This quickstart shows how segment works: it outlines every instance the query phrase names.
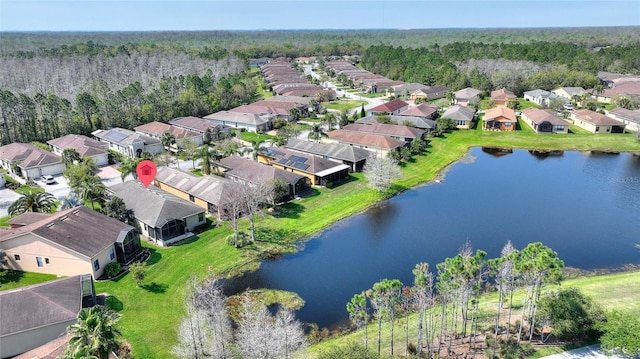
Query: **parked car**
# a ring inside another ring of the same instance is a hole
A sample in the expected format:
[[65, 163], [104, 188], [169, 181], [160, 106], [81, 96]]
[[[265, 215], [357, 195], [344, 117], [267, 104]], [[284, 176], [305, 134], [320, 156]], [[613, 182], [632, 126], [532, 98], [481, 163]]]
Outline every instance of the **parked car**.
[[56, 182], [56, 181], [53, 176], [47, 175], [45, 175], [41, 177], [42, 182], [46, 184], [55, 184]]
[[572, 105], [570, 104], [564, 104], [563, 106], [565, 110], [572, 111], [574, 109]]

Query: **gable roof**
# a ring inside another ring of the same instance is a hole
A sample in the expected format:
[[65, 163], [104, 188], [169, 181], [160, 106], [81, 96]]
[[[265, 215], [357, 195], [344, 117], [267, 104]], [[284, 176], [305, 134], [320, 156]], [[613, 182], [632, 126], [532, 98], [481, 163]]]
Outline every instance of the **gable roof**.
[[457, 121], [472, 121], [475, 115], [475, 111], [467, 106], [455, 105], [448, 108], [440, 117], [442, 118], [446, 118]]
[[557, 92], [562, 91], [563, 91], [571, 97], [575, 95], [579, 95], [580, 96], [586, 92], [584, 88], [580, 87], [562, 87], [552, 90], [552, 92], [557, 94]]
[[636, 110], [634, 111], [626, 109], [619, 107], [617, 107], [612, 110], [608, 112], [620, 118], [633, 122], [640, 124], [640, 110]]
[[175, 126], [183, 127], [196, 132], [203, 133], [209, 128], [214, 129], [215, 127], [222, 126], [209, 120], [197, 117], [189, 116], [187, 117], [179, 117], [168, 122]]
[[279, 103], [274, 102], [273, 105], [265, 105], [253, 104], [243, 105], [230, 109], [229, 112], [236, 113], [248, 114], [261, 115], [272, 115], [289, 116], [289, 109], [292, 108], [291, 103], [288, 102], [289, 106], [280, 106]]
[[148, 134], [152, 136], [156, 136], [160, 137], [166, 132], [171, 133], [175, 138], [177, 140], [184, 138], [190, 138], [199, 136], [200, 134], [196, 132], [183, 128], [182, 128], [156, 121], [155, 121], [139, 126], [138, 126], [133, 129], [138, 132], [142, 132], [144, 134]]
[[285, 147], [293, 150], [307, 153], [319, 156], [324, 156], [350, 162], [358, 162], [366, 159], [370, 156], [370, 152], [364, 149], [338, 143], [332, 143], [326, 144], [306, 141], [292, 138], [293, 139], [289, 139]]
[[252, 113], [246, 113], [227, 111], [220, 111], [215, 113], [208, 115], [203, 118], [216, 121], [227, 122], [232, 122], [256, 126], [262, 125], [270, 121], [256, 114]]
[[82, 306], [81, 275], [70, 277], [5, 291], [0, 291], [0, 333], [0, 337], [19, 332], [57, 323], [61, 323], [75, 320]]
[[511, 99], [515, 99], [516, 97], [514, 93], [503, 88], [501, 89], [495, 90], [491, 92], [491, 96], [490, 96], [492, 100], [505, 101]]
[[[388, 115], [391, 121], [401, 125], [405, 125], [405, 123], [409, 123], [416, 128], [428, 130], [432, 130], [436, 128], [436, 121], [424, 117], [410, 116], [401, 115]], [[360, 124], [367, 124], [378, 123], [375, 115], [371, 115], [360, 118], [354, 122]]]
[[273, 164], [277, 164], [281, 166], [294, 169], [303, 172], [321, 176], [349, 168], [349, 166], [334, 161], [328, 160], [301, 152], [289, 150], [284, 148], [274, 147], [259, 149], [260, 154], [273, 158]]
[[104, 141], [119, 144], [124, 146], [128, 146], [133, 144], [142, 142], [146, 145], [155, 144], [161, 143], [159, 140], [146, 135], [134, 132], [126, 129], [120, 128], [114, 128], [107, 130], [97, 130], [92, 133], [92, 135]]
[[455, 97], [459, 99], [470, 99], [479, 95], [483, 91], [468, 87], [466, 88], [458, 91], [454, 93]]
[[412, 91], [412, 94], [416, 93], [421, 93], [427, 95], [450, 91], [450, 89], [446, 87], [442, 86], [424, 86], [423, 88], [416, 90]]
[[369, 122], [367, 123], [354, 123], [341, 127], [341, 130], [362, 133], [368, 133], [389, 136], [394, 136], [406, 138], [423, 138], [425, 131], [417, 128], [401, 125], [389, 124], [385, 124], [377, 122]]
[[437, 112], [439, 107], [423, 103], [416, 106], [412, 107], [400, 113], [399, 115], [404, 116], [409, 116], [428, 117], [432, 116], [436, 112]]
[[74, 149], [82, 156], [93, 156], [105, 154], [107, 153], [108, 144], [102, 143], [83, 135], [69, 134], [58, 138], [47, 141], [47, 143], [62, 150], [70, 148]]
[[[513, 122], [517, 121], [516, 116], [514, 110], [504, 106], [498, 106], [485, 111], [484, 120], [487, 121], [493, 121], [504, 122], [509, 121]], [[507, 118], [506, 120], [498, 119], [501, 117]]]
[[271, 101], [280, 102], [289, 102], [299, 104], [308, 105], [309, 103], [313, 98], [309, 97], [295, 96], [288, 96], [281, 95], [277, 96], [273, 96], [268, 98], [266, 98], [261, 101], [273, 102]]
[[7, 231], [0, 232], [0, 241], [8, 240], [25, 234], [31, 233], [75, 252], [86, 257], [91, 258], [106, 248], [114, 244], [119, 238], [135, 228], [114, 219], [82, 206], [56, 213], [23, 227], [12, 228]]
[[568, 125], [568, 123], [559, 117], [554, 113], [552, 111], [533, 108], [527, 108], [522, 111], [522, 113], [533, 122], [537, 124], [540, 124], [544, 122], [548, 122], [553, 125]]
[[614, 88], [605, 89], [603, 94], [600, 96], [612, 97], [622, 95], [640, 95], [640, 82], [626, 82], [615, 86]]
[[575, 110], [572, 114], [583, 121], [595, 125], [599, 125], [608, 126], [606, 125], [615, 126], [623, 126], [623, 123], [610, 117], [604, 115], [587, 109], [580, 110]]
[[19, 162], [19, 167], [26, 169], [42, 166], [53, 165], [62, 163], [61, 157], [51, 152], [44, 150], [29, 143], [13, 143], [0, 147], [0, 158], [12, 162]]
[[183, 219], [204, 212], [202, 208], [190, 202], [173, 195], [158, 188], [152, 185], [145, 187], [137, 180], [133, 180], [114, 185], [108, 188], [114, 195], [122, 199], [125, 203], [126, 207], [132, 211], [133, 216], [141, 222], [156, 228], [160, 228], [171, 219]]
[[288, 184], [294, 185], [299, 181], [306, 178], [306, 177], [261, 163], [248, 159], [233, 155], [222, 159], [219, 162], [221, 165], [229, 169], [225, 174], [252, 183], [259, 181], [268, 182], [278, 178]]
[[13, 226], [24, 226], [32, 224], [46, 218], [50, 217], [50, 213], [30, 212], [24, 212], [24, 213], [10, 219], [7, 223]]
[[157, 173], [155, 179], [160, 182], [212, 204], [219, 205], [224, 202], [224, 191], [228, 181], [222, 177], [212, 176], [196, 176], [177, 169], [166, 167], [161, 167]]
[[335, 130], [328, 133], [328, 137], [345, 143], [360, 145], [367, 147], [378, 148], [389, 150], [405, 146], [406, 142], [402, 140], [394, 139], [390, 137], [378, 134], [362, 133], [339, 130]]
[[396, 111], [404, 107], [408, 106], [408, 103], [398, 99], [394, 99], [394, 100], [387, 102], [370, 109], [369, 111], [372, 112], [380, 112], [391, 113]]

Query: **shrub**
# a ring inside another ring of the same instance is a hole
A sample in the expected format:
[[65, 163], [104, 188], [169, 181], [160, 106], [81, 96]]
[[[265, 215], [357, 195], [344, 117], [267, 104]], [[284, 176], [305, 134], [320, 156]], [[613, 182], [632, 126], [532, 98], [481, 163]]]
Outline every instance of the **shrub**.
[[104, 273], [110, 278], [115, 276], [120, 273], [122, 269], [121, 265], [117, 262], [109, 262], [105, 267]]

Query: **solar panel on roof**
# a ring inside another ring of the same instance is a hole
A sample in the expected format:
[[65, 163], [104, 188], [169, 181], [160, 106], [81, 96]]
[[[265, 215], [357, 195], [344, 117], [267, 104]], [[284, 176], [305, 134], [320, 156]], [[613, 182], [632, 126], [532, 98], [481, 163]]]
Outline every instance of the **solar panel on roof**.
[[285, 158], [280, 159], [277, 163], [281, 164], [285, 164], [289, 161]]
[[304, 162], [308, 159], [306, 158], [294, 155], [292, 155], [288, 158], [292, 161], [299, 162]]
[[274, 150], [270, 150], [270, 152], [271, 152], [275, 155], [283, 156], [285, 154], [282, 152]]
[[104, 137], [111, 141], [115, 142], [119, 142], [123, 140], [129, 136], [126, 134], [114, 131], [110, 131], [104, 135]]
[[293, 164], [293, 167], [297, 169], [304, 170], [308, 169], [309, 167], [309, 165], [303, 163], [297, 162]]

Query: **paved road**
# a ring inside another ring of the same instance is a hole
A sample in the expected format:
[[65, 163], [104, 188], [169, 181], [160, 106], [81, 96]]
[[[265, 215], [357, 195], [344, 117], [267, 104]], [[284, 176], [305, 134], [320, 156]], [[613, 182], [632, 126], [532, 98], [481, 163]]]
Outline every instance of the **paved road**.
[[540, 359], [582, 359], [586, 358], [591, 359], [622, 359], [624, 358], [616, 355], [610, 356], [607, 355], [600, 350], [600, 345], [593, 345], [591, 346], [585, 347], [549, 356], [547, 356]]

